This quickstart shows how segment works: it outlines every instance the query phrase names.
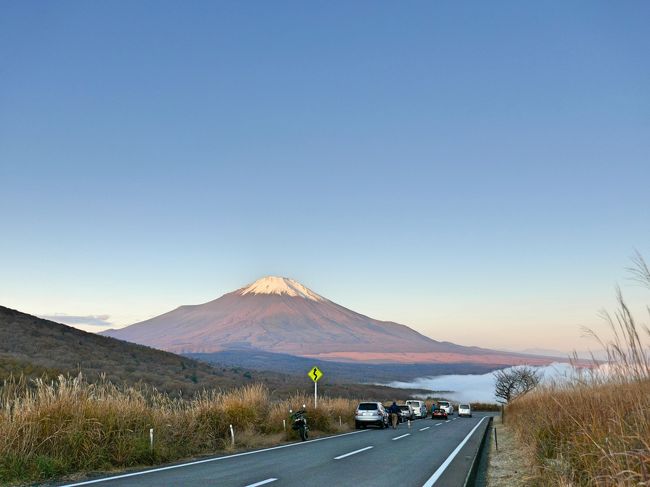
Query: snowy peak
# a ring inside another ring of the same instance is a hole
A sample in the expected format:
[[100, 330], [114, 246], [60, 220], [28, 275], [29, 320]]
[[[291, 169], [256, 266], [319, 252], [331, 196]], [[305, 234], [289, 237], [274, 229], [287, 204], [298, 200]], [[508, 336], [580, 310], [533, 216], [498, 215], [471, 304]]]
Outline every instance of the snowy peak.
[[252, 295], [267, 294], [284, 295], [294, 297], [300, 297], [314, 301], [325, 303], [326, 299], [312, 291], [295, 280], [284, 277], [268, 276], [258, 280], [239, 291], [240, 295], [254, 294]]

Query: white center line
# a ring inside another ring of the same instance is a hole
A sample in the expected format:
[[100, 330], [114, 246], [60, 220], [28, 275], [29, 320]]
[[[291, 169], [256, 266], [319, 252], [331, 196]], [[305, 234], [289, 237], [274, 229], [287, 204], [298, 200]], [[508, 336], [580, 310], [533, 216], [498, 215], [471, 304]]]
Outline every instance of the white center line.
[[405, 437], [410, 436], [410, 433], [408, 433], [394, 438], [392, 438], [392, 441], [398, 440]]
[[444, 422], [448, 423], [452, 420], [447, 420]]
[[438, 423], [433, 426], [439, 426], [443, 423]]
[[125, 474], [118, 475], [92, 480], [79, 482], [62, 486], [63, 487], [74, 487], [121, 479], [164, 471], [192, 466], [205, 463], [227, 460], [233, 458], [257, 454], [269, 451], [293, 447], [299, 447], [312, 444], [316, 442], [323, 441], [345, 436], [368, 432], [371, 430], [360, 430], [326, 437], [313, 439], [305, 442], [293, 443], [271, 447], [264, 449], [245, 452], [224, 456], [216, 457], [180, 464], [173, 465]]
[[346, 454], [341, 455], [334, 458], [336, 460], [342, 459], [350, 456], [373, 448], [373, 446], [369, 446], [367, 447], [350, 452]]
[[270, 483], [275, 481], [279, 479], [276, 478], [270, 478], [256, 483], [247, 485], [246, 487], [256, 487]]
[[431, 427], [429, 426], [419, 429], [419, 431], [423, 431], [428, 429]]

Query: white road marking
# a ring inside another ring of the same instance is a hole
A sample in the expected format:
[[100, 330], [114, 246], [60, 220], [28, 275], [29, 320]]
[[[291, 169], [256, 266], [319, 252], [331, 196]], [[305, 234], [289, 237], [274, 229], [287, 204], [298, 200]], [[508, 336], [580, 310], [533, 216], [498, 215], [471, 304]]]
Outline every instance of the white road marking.
[[456, 448], [452, 452], [448, 457], [443, 463], [426, 482], [422, 487], [432, 487], [437, 481], [465, 444], [478, 428], [481, 424], [488, 417], [483, 417]]
[[250, 484], [244, 487], [256, 487], [264, 485], [275, 481], [279, 479], [276, 478], [271, 478], [252, 484]]
[[433, 426], [439, 426], [443, 423], [438, 423]]
[[394, 438], [392, 438], [392, 441], [398, 440], [405, 437], [410, 436], [410, 433], [408, 433]]
[[373, 446], [369, 446], [367, 447], [350, 452], [346, 454], [341, 455], [334, 458], [336, 460], [342, 459], [361, 452], [368, 450], [373, 448]]
[[428, 429], [431, 427], [429, 426], [419, 429], [419, 431], [423, 431]]
[[448, 423], [452, 420], [447, 420], [444, 422]]
[[237, 457], [250, 455], [274, 450], [311, 444], [315, 442], [327, 440], [344, 436], [368, 432], [369, 430], [362, 430], [310, 440], [304, 442], [281, 445], [264, 449], [240, 453], [231, 455], [212, 458], [174, 465], [136, 472], [97, 479], [70, 484], [65, 485], [60, 487], [73, 487], [115, 480], [137, 476], [184, 467], [213, 462]]

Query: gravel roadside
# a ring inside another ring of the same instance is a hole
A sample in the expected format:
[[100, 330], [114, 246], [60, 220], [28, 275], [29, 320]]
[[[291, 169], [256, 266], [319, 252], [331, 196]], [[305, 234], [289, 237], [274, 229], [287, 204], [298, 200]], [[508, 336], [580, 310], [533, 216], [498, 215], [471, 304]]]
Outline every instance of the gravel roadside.
[[533, 486], [539, 485], [529, 460], [526, 455], [524, 446], [518, 441], [511, 428], [503, 424], [500, 416], [494, 418], [493, 427], [497, 431], [498, 451], [494, 440], [494, 431], [491, 435], [488, 461], [487, 482], [487, 487], [510, 487]]

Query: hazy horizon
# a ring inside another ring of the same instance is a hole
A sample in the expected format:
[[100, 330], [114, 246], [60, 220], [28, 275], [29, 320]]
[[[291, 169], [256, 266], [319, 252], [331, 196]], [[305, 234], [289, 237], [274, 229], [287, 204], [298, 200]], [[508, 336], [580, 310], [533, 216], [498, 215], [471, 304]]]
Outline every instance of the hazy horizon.
[[436, 340], [496, 349], [590, 350], [598, 344], [580, 337], [585, 326], [607, 335], [598, 311], [615, 307], [615, 285], [620, 284], [635, 314], [646, 319], [647, 292], [629, 281], [626, 268], [635, 249], [650, 259], [650, 217], [646, 191], [650, 173], [650, 63], [648, 57], [650, 2], [586, 1], [549, 4], [513, 2], [335, 2], [326, 4], [249, 2], [93, 2], [41, 3], [27, 0], [0, 6], [0, 220], [0, 305], [90, 330], [127, 326], [184, 305], [204, 303], [270, 274], [290, 277], [332, 301], [373, 318], [402, 323]]

